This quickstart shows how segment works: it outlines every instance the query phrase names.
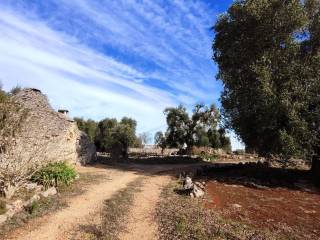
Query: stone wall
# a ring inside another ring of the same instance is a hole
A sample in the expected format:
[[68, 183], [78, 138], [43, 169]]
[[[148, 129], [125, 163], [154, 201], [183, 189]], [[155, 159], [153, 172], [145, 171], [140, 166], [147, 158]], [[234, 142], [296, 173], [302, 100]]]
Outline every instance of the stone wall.
[[15, 102], [19, 102], [23, 107], [27, 109], [27, 116], [22, 129], [17, 138], [16, 153], [21, 155], [21, 158], [27, 158], [34, 157], [39, 158], [39, 161], [53, 162], [60, 161], [67, 161], [76, 164], [85, 164], [95, 159], [96, 157], [96, 151], [94, 146], [89, 140], [85, 133], [81, 132], [74, 121], [65, 114], [56, 112], [50, 105], [46, 96], [36, 89], [23, 89], [20, 92], [13, 96]]
[[162, 155], [167, 156], [172, 155], [176, 155], [179, 150], [180, 149], [171, 149], [167, 148], [162, 151], [162, 149], [158, 147], [154, 146], [156, 147], [148, 148], [129, 148], [128, 152], [132, 155], [132, 154], [145, 155]]

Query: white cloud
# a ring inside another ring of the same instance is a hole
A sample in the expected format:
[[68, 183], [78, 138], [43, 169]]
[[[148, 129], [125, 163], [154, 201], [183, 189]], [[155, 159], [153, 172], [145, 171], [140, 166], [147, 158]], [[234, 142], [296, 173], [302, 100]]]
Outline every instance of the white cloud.
[[154, 127], [154, 124], [161, 124], [165, 121], [160, 110], [175, 103], [174, 97], [162, 90], [138, 84], [127, 79], [137, 77], [143, 77], [143, 74], [128, 66], [93, 51], [49, 29], [43, 24], [25, 19], [0, 10], [0, 77], [6, 88], [10, 88], [18, 84], [42, 89], [46, 93], [56, 107], [68, 107], [75, 115], [99, 119], [109, 116], [121, 117], [127, 115], [135, 118], [144, 125], [138, 128], [142, 130]]
[[[46, 8], [51, 3], [56, 3], [57, 9], [37, 9], [39, 3], [34, 3], [17, 0], [0, 2], [0, 79], [7, 89], [17, 85], [39, 88], [48, 96], [55, 108], [68, 108], [74, 116], [81, 116], [98, 120], [107, 117], [131, 116], [138, 121], [138, 131], [142, 131], [164, 129], [165, 123], [163, 113], [163, 108], [181, 103], [190, 106], [197, 102], [211, 103], [218, 100], [220, 85], [214, 81], [215, 67], [211, 59], [211, 46], [212, 36], [209, 30], [216, 14], [207, 8], [206, 4], [196, 1], [173, 1], [164, 6], [157, 1], [147, 0], [112, 0], [108, 1], [82, 0], [56, 0], [41, 2]], [[233, 144], [236, 146], [237, 142], [233, 137]], [[116, 49], [118, 53], [112, 53], [112, 49]], [[111, 49], [105, 51], [106, 46]]]

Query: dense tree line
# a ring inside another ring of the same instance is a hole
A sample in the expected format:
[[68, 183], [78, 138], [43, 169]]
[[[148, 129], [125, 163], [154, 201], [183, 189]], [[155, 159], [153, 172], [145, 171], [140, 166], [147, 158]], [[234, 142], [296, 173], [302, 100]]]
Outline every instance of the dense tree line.
[[224, 88], [221, 98], [223, 109], [223, 114], [229, 126], [242, 138], [248, 149], [264, 155], [279, 155], [283, 160], [292, 157], [301, 157], [308, 160], [313, 160], [313, 169], [318, 171], [317, 176], [319, 180], [320, 166], [319, 162], [320, 154], [320, 5], [319, 0], [240, 0], [233, 3], [226, 14], [221, 15], [214, 27], [216, 35], [213, 45], [214, 59], [218, 64], [219, 68], [218, 78], [223, 82]]
[[224, 149], [227, 151], [231, 151], [230, 139], [226, 135], [225, 129], [221, 128], [218, 128], [220, 120], [220, 114], [217, 108], [213, 104], [209, 107], [199, 104], [194, 107], [191, 117], [187, 112], [186, 108], [181, 105], [175, 108], [167, 108], [164, 112], [166, 116], [167, 128], [166, 133], [158, 132], [155, 135], [155, 143], [162, 148], [169, 147], [182, 149], [183, 148], [189, 153], [194, 146], [200, 147], [207, 146], [205, 147], [220, 148]]
[[114, 118], [107, 118], [97, 122], [91, 119], [85, 120], [82, 118], [74, 118], [80, 130], [84, 131], [88, 135], [91, 140], [96, 146], [98, 151], [106, 152], [110, 152], [117, 156], [127, 157], [127, 152], [129, 147], [141, 147], [143, 140], [139, 137], [136, 136], [136, 130], [137, 122], [131, 118], [125, 117], [119, 121]]

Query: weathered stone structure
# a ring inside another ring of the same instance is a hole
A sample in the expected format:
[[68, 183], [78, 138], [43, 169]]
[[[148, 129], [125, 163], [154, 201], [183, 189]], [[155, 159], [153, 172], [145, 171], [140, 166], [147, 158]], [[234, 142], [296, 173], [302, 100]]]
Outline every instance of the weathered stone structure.
[[76, 123], [64, 113], [56, 112], [50, 105], [46, 96], [36, 89], [32, 89], [24, 89], [13, 96], [14, 100], [27, 109], [27, 115], [21, 131], [17, 137], [16, 142], [16, 154], [20, 154], [22, 158], [36, 157], [39, 158], [39, 162], [44, 161], [48, 162], [65, 161], [76, 164], [84, 164], [88, 163], [96, 158], [96, 150], [94, 145], [89, 140], [86, 134], [79, 130]]

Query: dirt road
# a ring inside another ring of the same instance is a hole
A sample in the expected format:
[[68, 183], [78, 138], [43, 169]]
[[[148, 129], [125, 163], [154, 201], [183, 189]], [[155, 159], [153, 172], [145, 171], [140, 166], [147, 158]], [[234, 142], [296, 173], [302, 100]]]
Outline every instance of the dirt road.
[[120, 239], [127, 240], [137, 239], [142, 240], [149, 240], [157, 238], [157, 226], [154, 220], [154, 211], [163, 186], [167, 184], [171, 179], [167, 176], [156, 176], [154, 177], [149, 177], [145, 179], [144, 184], [142, 188], [140, 193], [136, 195], [129, 217], [127, 224], [127, 231], [121, 234], [120, 235]]
[[[100, 175], [104, 179], [98, 183], [89, 185], [84, 193], [68, 200], [68, 207], [45, 216], [33, 219], [23, 227], [15, 230], [9, 235], [8, 240], [43, 240], [59, 240], [74, 239], [74, 232], [77, 231], [78, 226], [88, 224], [88, 222], [97, 217], [102, 209], [104, 200], [109, 199], [113, 194], [126, 187], [128, 183], [132, 182], [140, 176], [144, 176], [144, 183], [142, 187], [142, 191], [136, 194], [133, 206], [130, 212], [127, 224], [127, 231], [120, 234], [121, 239], [156, 239], [157, 227], [152, 218], [153, 212], [162, 187], [170, 180], [170, 176], [163, 173], [165, 171], [185, 167], [183, 166], [150, 166], [145, 169], [134, 170], [132, 166], [131, 169], [126, 169], [103, 167], [80, 167], [78, 170], [83, 173], [91, 173]], [[162, 172], [161, 175], [155, 174]]]

